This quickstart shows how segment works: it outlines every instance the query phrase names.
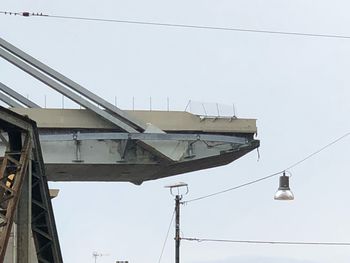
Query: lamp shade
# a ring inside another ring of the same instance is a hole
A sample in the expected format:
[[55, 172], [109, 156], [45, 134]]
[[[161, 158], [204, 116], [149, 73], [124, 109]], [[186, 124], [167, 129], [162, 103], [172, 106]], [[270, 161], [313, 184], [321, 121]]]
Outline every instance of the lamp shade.
[[284, 172], [282, 176], [280, 176], [279, 183], [279, 187], [274, 197], [275, 200], [294, 200], [294, 196], [289, 186], [289, 177], [285, 175], [285, 173]]

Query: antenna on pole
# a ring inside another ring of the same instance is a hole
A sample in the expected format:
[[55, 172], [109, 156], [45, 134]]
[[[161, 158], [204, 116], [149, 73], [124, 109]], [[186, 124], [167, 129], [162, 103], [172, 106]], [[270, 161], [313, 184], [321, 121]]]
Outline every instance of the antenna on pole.
[[92, 253], [92, 257], [94, 258], [94, 262], [97, 263], [97, 261], [98, 257], [109, 256], [109, 254], [105, 254], [99, 253], [95, 251]]

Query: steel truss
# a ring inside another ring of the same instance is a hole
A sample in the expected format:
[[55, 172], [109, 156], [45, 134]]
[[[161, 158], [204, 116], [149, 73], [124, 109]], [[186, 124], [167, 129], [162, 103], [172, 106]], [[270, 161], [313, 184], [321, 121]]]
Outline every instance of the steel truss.
[[[0, 226], [1, 230], [0, 235], [0, 262], [4, 261], [6, 250], [12, 227], [14, 220], [24, 179], [27, 174], [31, 144], [32, 142], [27, 133], [26, 135], [25, 142], [20, 152], [14, 151], [11, 148], [6, 152], [2, 162], [0, 173]], [[15, 133], [16, 139], [21, 140], [21, 136]], [[11, 137], [14, 134], [10, 134]]]
[[[59, 263], [63, 262], [61, 254], [57, 232], [49, 192], [40, 145], [39, 138], [35, 122], [0, 107], [0, 130], [8, 134], [8, 139], [7, 143], [8, 147], [2, 162], [0, 173], [0, 225], [1, 229], [0, 236], [0, 262], [3, 262], [16, 211], [18, 215], [22, 214], [22, 218], [16, 220], [22, 221], [25, 220], [27, 225], [31, 226], [37, 257], [39, 263]], [[30, 195], [25, 194], [25, 187], [22, 187], [24, 181], [30, 177], [31, 191]], [[30, 203], [30, 212], [26, 214], [19, 211], [21, 204]], [[24, 259], [19, 253], [17, 262], [30, 262], [29, 255], [24, 254]], [[17, 248], [27, 250], [28, 248], [21, 248], [19, 243]], [[31, 200], [25, 200], [29, 195]], [[1, 141], [6, 140], [2, 135]], [[25, 138], [23, 144], [21, 138]], [[30, 243], [22, 243], [27, 246]]]

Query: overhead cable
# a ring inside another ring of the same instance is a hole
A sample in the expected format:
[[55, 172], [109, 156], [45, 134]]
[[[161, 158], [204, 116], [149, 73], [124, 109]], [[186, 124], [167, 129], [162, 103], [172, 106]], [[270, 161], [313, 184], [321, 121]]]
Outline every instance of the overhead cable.
[[161, 253], [159, 258], [158, 263], [161, 263], [161, 260], [164, 252], [165, 246], [167, 242], [170, 231], [174, 218], [175, 214], [175, 209], [172, 214], [172, 215], [168, 229], [166, 235], [162, 248]]
[[278, 175], [282, 173], [284, 171], [282, 171], [263, 177], [259, 178], [255, 180], [236, 186], [216, 192], [203, 196], [185, 201], [181, 202], [185, 204], [192, 202], [197, 201], [211, 197], [225, 193], [231, 191], [248, 186], [256, 183], [270, 178]]
[[321, 152], [327, 148], [335, 144], [346, 137], [350, 135], [350, 132], [348, 132], [343, 135], [335, 140], [324, 146], [318, 150], [314, 152], [297, 162], [291, 165], [284, 170], [288, 170], [293, 168], [299, 165], [309, 159]]
[[302, 245], [321, 246], [350, 246], [350, 242], [316, 242], [296, 241], [276, 241], [256, 240], [241, 240], [221, 239], [197, 238], [188, 238], [184, 237], [180, 239], [183, 240], [189, 241], [204, 242], [217, 242], [232, 243], [236, 243], [257, 244], [261, 244], [282, 245]]
[[308, 155], [302, 159], [289, 166], [283, 170], [260, 178], [242, 184], [237, 186], [232, 187], [219, 191], [196, 198], [188, 200], [186, 200], [181, 203], [186, 204], [192, 202], [201, 200], [228, 192], [241, 188], [260, 182], [269, 179], [278, 175], [299, 165], [313, 157], [328, 148], [350, 135], [350, 132], [348, 132], [322, 147], [316, 151]]
[[98, 18], [90, 17], [74, 16], [56, 15], [52, 15], [40, 13], [20, 12], [16, 12], [0, 11], [0, 14], [12, 15], [19, 16], [30, 17], [34, 16], [35, 17], [52, 18], [70, 20], [78, 20], [94, 22], [107, 22], [129, 24], [143, 25], [165, 27], [181, 28], [196, 29], [211, 30], [230, 31], [242, 32], [253, 33], [272, 34], [277, 35], [286, 35], [306, 37], [330, 38], [345, 39], [350, 39], [350, 36], [346, 35], [336, 34], [310, 33], [293, 31], [287, 31], [269, 30], [249, 28], [237, 27], [224, 27], [216, 26], [196, 25], [192, 24], [170, 23], [166, 23], [151, 21], [128, 20], [114, 19]]

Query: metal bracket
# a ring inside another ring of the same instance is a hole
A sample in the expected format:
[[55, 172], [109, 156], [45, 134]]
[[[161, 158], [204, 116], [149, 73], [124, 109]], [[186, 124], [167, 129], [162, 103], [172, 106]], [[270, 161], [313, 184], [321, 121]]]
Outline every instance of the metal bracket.
[[78, 139], [79, 134], [80, 132], [73, 134], [73, 139], [75, 143], [76, 148], [75, 151], [75, 157], [77, 157], [73, 160], [71, 161], [76, 162], [84, 162], [81, 158], [81, 140]]
[[125, 158], [128, 147], [129, 148], [131, 141], [131, 139], [126, 139], [128, 140], [120, 140], [119, 145], [119, 151], [121, 159], [121, 160], [117, 162], [126, 162]]
[[188, 144], [188, 147], [186, 152], [186, 156], [183, 158], [187, 159], [191, 159], [195, 157], [196, 155], [194, 154], [193, 145], [195, 142], [192, 142]]

